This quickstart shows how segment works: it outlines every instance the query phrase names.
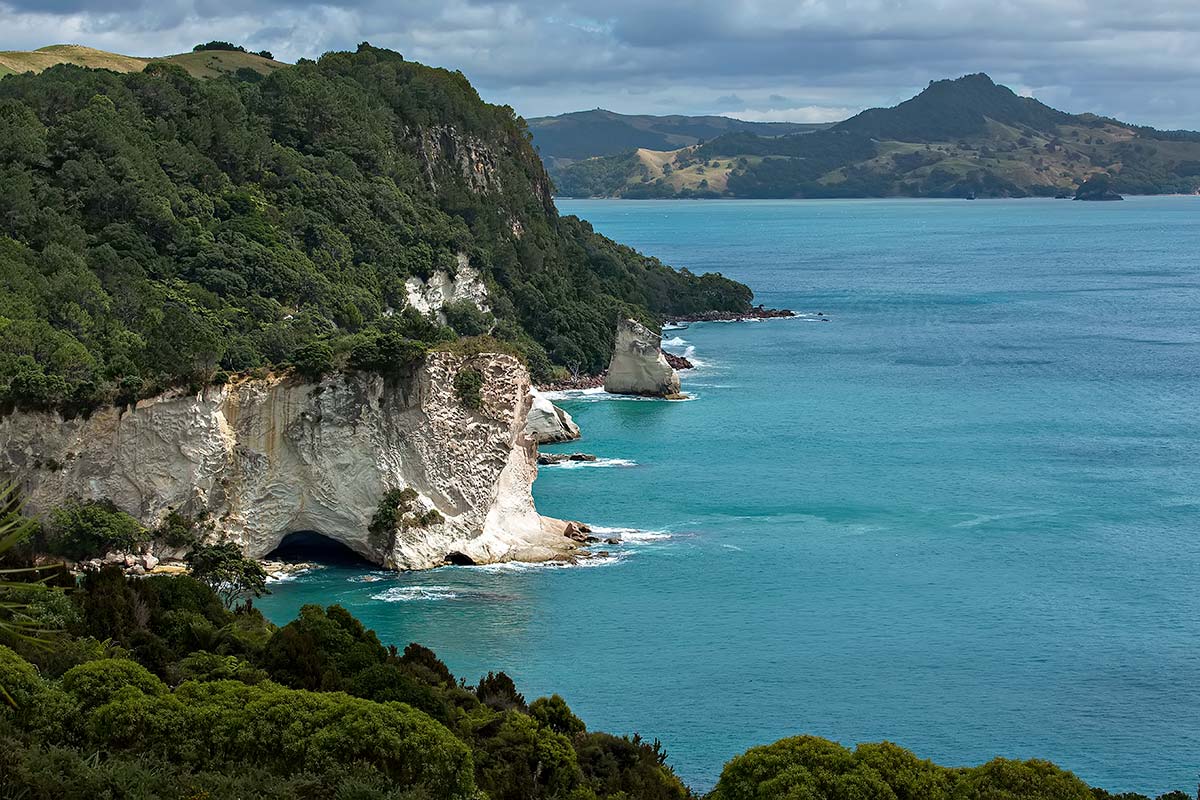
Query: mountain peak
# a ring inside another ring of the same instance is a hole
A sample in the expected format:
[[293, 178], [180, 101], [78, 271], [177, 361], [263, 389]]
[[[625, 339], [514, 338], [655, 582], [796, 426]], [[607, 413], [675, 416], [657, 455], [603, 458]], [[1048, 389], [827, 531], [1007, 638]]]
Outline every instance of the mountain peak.
[[838, 129], [866, 134], [873, 138], [906, 141], [928, 141], [938, 139], [967, 137], [983, 133], [987, 129], [988, 119], [1004, 124], [1028, 126], [1040, 130], [1050, 129], [1069, 119], [1069, 115], [1051, 108], [1031, 98], [1020, 97], [1009, 88], [995, 82], [985, 73], [979, 72], [952, 79], [931, 81], [927, 88], [915, 97], [891, 108], [869, 109], [838, 125]]

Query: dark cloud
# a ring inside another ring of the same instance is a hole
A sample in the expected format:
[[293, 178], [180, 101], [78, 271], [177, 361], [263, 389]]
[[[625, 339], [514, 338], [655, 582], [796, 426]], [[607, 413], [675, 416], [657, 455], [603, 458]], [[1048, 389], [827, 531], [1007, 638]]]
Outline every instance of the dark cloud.
[[326, 49], [349, 48], [363, 40], [397, 49], [417, 60], [463, 70], [490, 100], [509, 103], [528, 116], [598, 106], [629, 112], [673, 113], [744, 112], [757, 118], [772, 111], [784, 118], [820, 118], [905, 99], [933, 79], [983, 70], [1016, 89], [1071, 111], [1089, 110], [1164, 127], [1200, 127], [1200, 4], [1192, 0], [1145, 0], [1132, 9], [1124, 0], [831, 0], [730, 2], [726, 0], [410, 0], [398, 4], [381, 0], [246, 0], [233, 4], [220, 0], [0, 0], [0, 19], [6, 20], [4, 48], [28, 48], [65, 40], [139, 55], [183, 50], [212, 38], [236, 40], [286, 59], [317, 56]]

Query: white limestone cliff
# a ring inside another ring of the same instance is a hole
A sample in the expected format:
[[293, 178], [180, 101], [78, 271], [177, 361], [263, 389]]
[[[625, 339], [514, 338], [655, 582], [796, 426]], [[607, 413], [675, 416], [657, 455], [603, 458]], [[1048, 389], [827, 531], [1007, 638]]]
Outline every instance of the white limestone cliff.
[[[289, 533], [310, 529], [342, 543], [373, 562], [395, 569], [429, 568], [445, 563], [558, 560], [572, 557], [578, 544], [564, 536], [569, 525], [537, 514], [530, 489], [536, 474], [536, 443], [524, 430], [530, 402], [528, 373], [516, 359], [505, 355], [462, 356], [434, 352], [408, 378], [388, 380], [376, 375], [339, 375], [314, 384], [276, 377], [208, 388], [198, 394], [170, 394], [139, 402], [134, 409], [102, 408], [87, 418], [65, 420], [55, 413], [19, 412], [0, 418], [0, 470], [19, 479], [31, 512], [44, 511], [72, 498], [110, 501], [151, 526], [171, 510], [209, 517], [217, 535], [238, 542], [249, 556], [264, 557]], [[442, 521], [397, 532], [395, 537], [371, 537], [367, 529], [386, 490], [412, 487], [422, 510], [437, 509]], [[468, 410], [453, 391], [454, 376], [463, 368], [477, 368], [484, 377], [480, 410]]]
[[556, 443], [576, 440], [581, 437], [581, 432], [568, 412], [558, 407], [535, 390], [531, 390], [531, 404], [526, 423], [526, 434], [539, 444]]
[[680, 380], [677, 374], [666, 361], [661, 349], [661, 336], [631, 318], [618, 321], [614, 351], [604, 383], [604, 390], [611, 393], [675, 398], [680, 396]]

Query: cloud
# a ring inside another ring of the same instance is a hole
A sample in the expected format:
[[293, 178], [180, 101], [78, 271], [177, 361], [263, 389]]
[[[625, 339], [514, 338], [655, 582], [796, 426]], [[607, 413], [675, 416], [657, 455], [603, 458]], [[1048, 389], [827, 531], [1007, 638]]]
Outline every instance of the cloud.
[[197, 42], [217, 38], [271, 50], [280, 58], [315, 57], [325, 50], [351, 48], [361, 40], [393, 48], [416, 60], [463, 70], [492, 101], [509, 103], [528, 116], [599, 106], [637, 113], [698, 113], [714, 110], [804, 115], [892, 104], [909, 97], [930, 80], [984, 70], [997, 80], [1071, 111], [1088, 110], [1166, 127], [1200, 127], [1200, 5], [1193, 0], [1142, 0], [1134, 15], [1124, 0], [757, 0], [606, 0], [406, 0], [402, 4], [377, 0], [243, 0], [235, 4], [214, 0], [0, 0], [0, 18], [5, 21], [4, 47], [22, 49], [67, 41], [138, 55], [185, 51]]
[[757, 109], [745, 109], [727, 112], [725, 115], [748, 121], [773, 121], [809, 123], [834, 122], [844, 120], [863, 109], [859, 108], [820, 106], [808, 105], [809, 106]]

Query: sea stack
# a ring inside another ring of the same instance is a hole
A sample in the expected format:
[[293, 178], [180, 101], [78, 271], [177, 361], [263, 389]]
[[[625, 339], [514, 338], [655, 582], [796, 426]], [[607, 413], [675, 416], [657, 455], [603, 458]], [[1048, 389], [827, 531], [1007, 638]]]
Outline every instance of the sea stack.
[[676, 372], [667, 362], [661, 349], [661, 336], [633, 319], [621, 319], [617, 325], [615, 347], [604, 384], [605, 391], [612, 393], [659, 397], [674, 399], [680, 398], [680, 380]]
[[525, 433], [538, 444], [565, 442], [579, 439], [581, 435], [580, 430], [569, 414], [538, 393], [531, 391], [531, 406], [527, 417]]

